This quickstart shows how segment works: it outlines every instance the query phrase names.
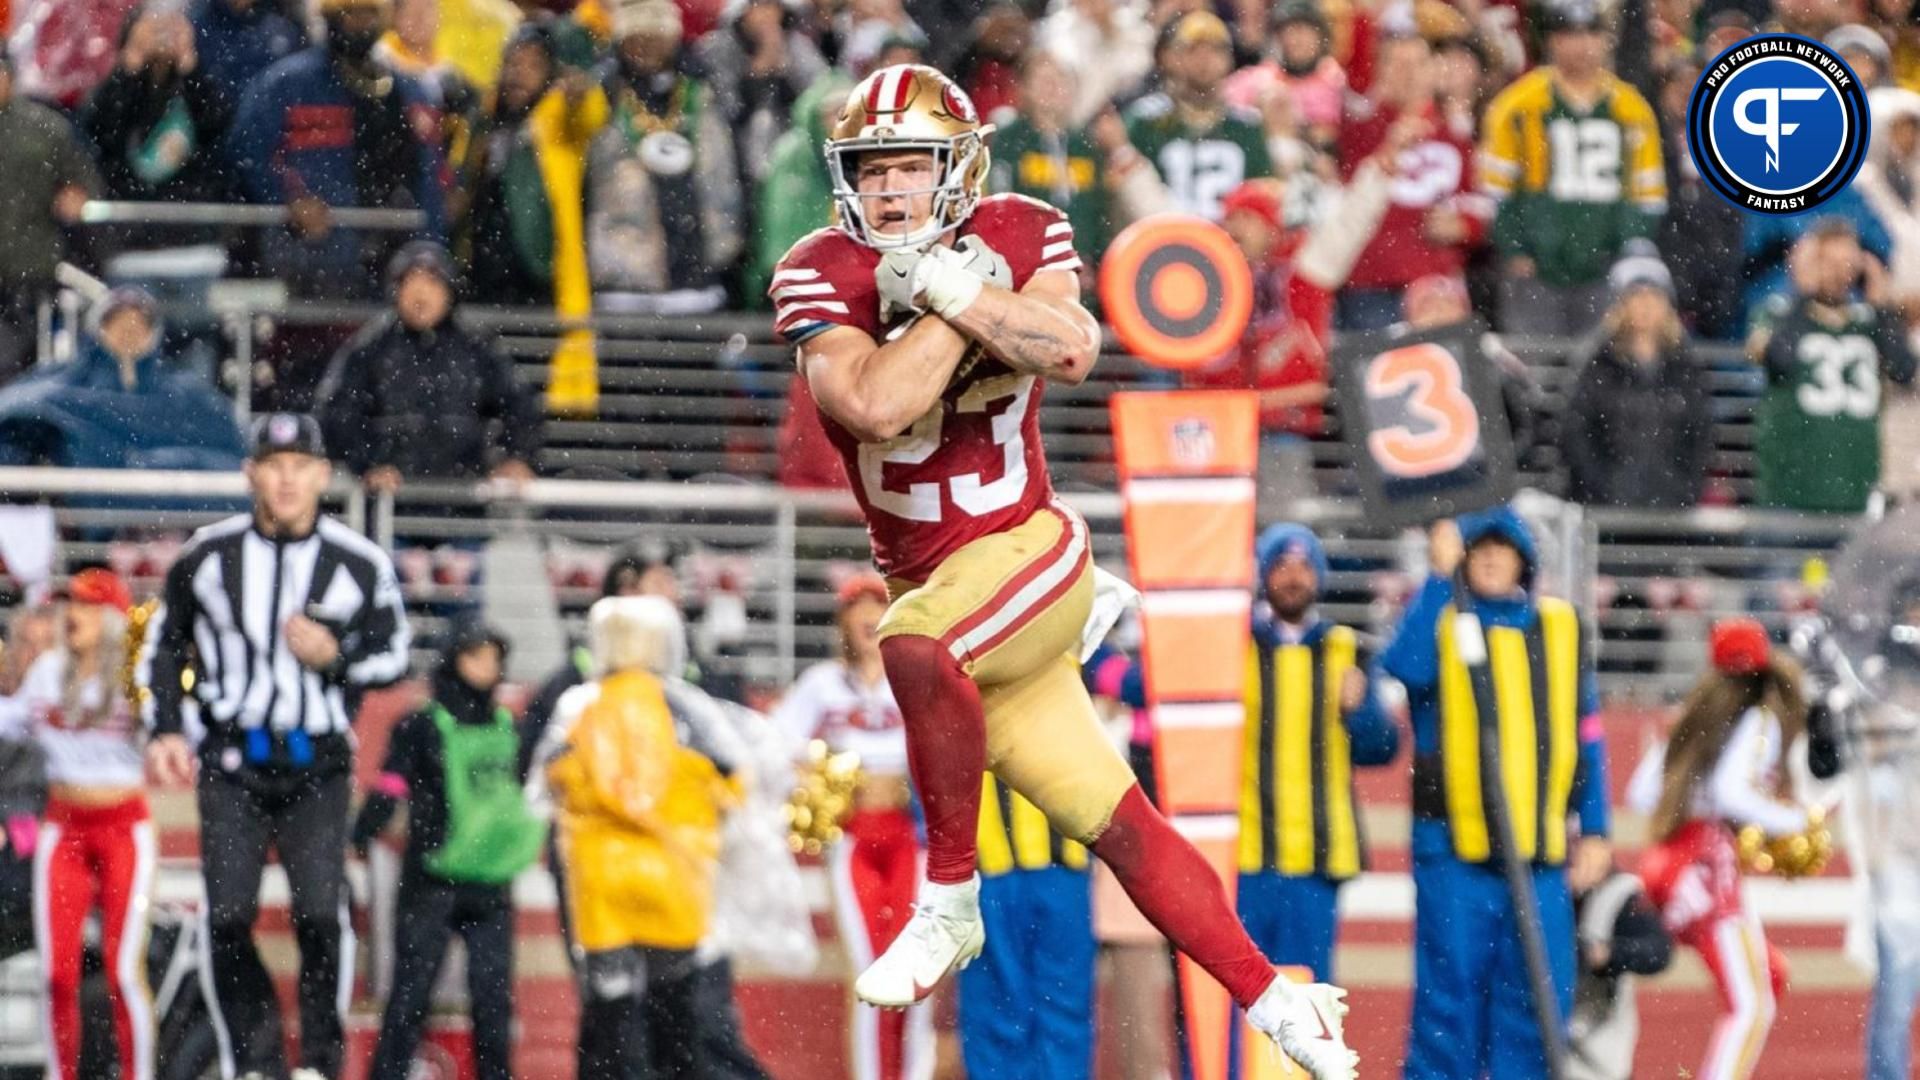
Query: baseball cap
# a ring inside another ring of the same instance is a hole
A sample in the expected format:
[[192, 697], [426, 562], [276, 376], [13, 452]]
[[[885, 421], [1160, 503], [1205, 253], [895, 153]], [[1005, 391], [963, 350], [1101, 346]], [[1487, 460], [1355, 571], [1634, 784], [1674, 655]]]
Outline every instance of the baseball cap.
[[1194, 11], [1188, 13], [1170, 25], [1166, 35], [1165, 44], [1180, 45], [1208, 44], [1232, 47], [1232, 35], [1225, 22], [1211, 12], [1205, 11]]
[[1469, 293], [1466, 281], [1455, 274], [1434, 273], [1421, 276], [1408, 285], [1403, 296], [1403, 311], [1409, 313], [1416, 311], [1428, 301], [1435, 299], [1450, 299], [1464, 304], [1469, 302]]
[[457, 285], [457, 272], [451, 255], [445, 246], [434, 240], [422, 239], [408, 242], [395, 253], [389, 262], [387, 270], [387, 280], [390, 291], [397, 290], [402, 281], [415, 270], [425, 270], [435, 275], [451, 289]]
[[668, 0], [614, 0], [609, 11], [612, 33], [616, 40], [639, 34], [655, 34], [679, 38], [682, 33], [682, 17], [678, 8]]
[[873, 573], [861, 573], [849, 578], [837, 590], [837, 608], [843, 611], [863, 599], [875, 599], [884, 605], [890, 603], [891, 599], [884, 579]]
[[259, 460], [281, 452], [298, 453], [321, 458], [326, 456], [321, 430], [316, 420], [306, 414], [286, 413], [272, 413], [254, 420], [249, 439], [250, 458]]
[[1399, 18], [1382, 25], [1379, 32], [1383, 41], [1392, 38], [1418, 38], [1432, 45], [1439, 42], [1453, 40], [1473, 33], [1473, 24], [1455, 8], [1443, 2], [1415, 3], [1405, 11], [1404, 21]]
[[892, 29], [881, 42], [876, 54], [884, 54], [890, 50], [897, 49], [913, 50], [924, 54], [930, 47], [929, 39], [916, 27], [907, 25]]
[[1647, 287], [1658, 289], [1671, 300], [1675, 294], [1671, 272], [1661, 259], [1651, 254], [1633, 254], [1620, 259], [1611, 268], [1607, 278], [1611, 301], [1617, 303], [1636, 288]]
[[1275, 7], [1270, 18], [1269, 26], [1273, 31], [1277, 31], [1288, 25], [1303, 23], [1313, 26], [1323, 34], [1329, 33], [1328, 21], [1317, 3], [1312, 0], [1289, 0]]
[[1825, 36], [1825, 43], [1837, 52], [1857, 51], [1866, 53], [1873, 57], [1883, 70], [1892, 64], [1892, 55], [1886, 39], [1879, 31], [1858, 23], [1848, 23], [1837, 27]]
[[1560, 0], [1548, 6], [1544, 14], [1544, 29], [1546, 33], [1596, 31], [1604, 29], [1604, 21], [1598, 5], [1589, 0]]
[[475, 614], [455, 618], [448, 630], [444, 655], [449, 658], [457, 657], [481, 646], [490, 644], [499, 649], [503, 662], [510, 653], [510, 642], [502, 631]]
[[124, 613], [132, 607], [132, 599], [129, 587], [119, 575], [110, 569], [95, 567], [82, 570], [71, 576], [63, 588], [57, 590], [56, 596], [71, 602], [108, 605]]
[[1284, 229], [1286, 224], [1284, 201], [1286, 193], [1284, 183], [1268, 178], [1258, 178], [1242, 182], [1223, 197], [1221, 207], [1222, 216], [1237, 211], [1250, 213], [1258, 217], [1276, 232]]
[[1749, 618], [1725, 619], [1715, 624], [1710, 635], [1710, 655], [1713, 666], [1723, 673], [1731, 675], [1750, 675], [1765, 669], [1772, 647], [1764, 626], [1756, 620]]

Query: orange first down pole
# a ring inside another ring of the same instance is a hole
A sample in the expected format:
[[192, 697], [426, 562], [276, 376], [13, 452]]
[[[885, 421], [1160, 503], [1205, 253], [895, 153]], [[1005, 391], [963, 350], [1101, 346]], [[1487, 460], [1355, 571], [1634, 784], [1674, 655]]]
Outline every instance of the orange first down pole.
[[[1258, 432], [1258, 400], [1252, 392], [1174, 391], [1115, 394], [1111, 406], [1132, 578], [1142, 593], [1143, 665], [1148, 708], [1153, 709], [1157, 778], [1162, 810], [1218, 871], [1231, 898], [1236, 887], [1245, 658], [1249, 645]], [[1227, 1080], [1233, 1009], [1225, 989], [1182, 956], [1179, 971], [1194, 1080]], [[1248, 1076], [1289, 1076], [1291, 1065], [1248, 1042]]]

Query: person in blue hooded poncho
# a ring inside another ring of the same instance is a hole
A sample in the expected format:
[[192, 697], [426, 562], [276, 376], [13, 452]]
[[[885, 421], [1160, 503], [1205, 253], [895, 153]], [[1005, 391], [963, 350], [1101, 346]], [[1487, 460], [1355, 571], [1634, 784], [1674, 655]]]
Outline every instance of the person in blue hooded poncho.
[[[1406, 686], [1415, 744], [1412, 851], [1416, 892], [1415, 993], [1404, 1075], [1408, 1080], [1545, 1077], [1548, 1069], [1493, 817], [1483, 779], [1500, 776], [1516, 851], [1533, 890], [1560, 1024], [1570, 1014], [1576, 971], [1571, 893], [1591, 884], [1611, 867], [1605, 762], [1593, 671], [1572, 605], [1533, 594], [1537, 556], [1530, 533], [1516, 512], [1504, 506], [1435, 525], [1429, 549], [1434, 572], [1409, 607], [1379, 666]], [[1477, 690], [1468, 664], [1484, 653], [1492, 691]], [[1569, 835], [1568, 816], [1578, 816], [1577, 839]]]
[[237, 470], [243, 457], [242, 439], [228, 402], [197, 374], [174, 367], [162, 356], [156, 303], [144, 290], [124, 287], [113, 291], [102, 304], [97, 326], [77, 360], [34, 369], [0, 389], [0, 466], [46, 464], [69, 467]]
[[1255, 549], [1257, 573], [1251, 647], [1247, 663], [1246, 720], [1240, 808], [1239, 913], [1253, 939], [1275, 963], [1308, 966], [1317, 980], [1331, 981], [1339, 886], [1365, 868], [1365, 841], [1352, 781], [1354, 766], [1383, 766], [1395, 757], [1400, 734], [1379, 700], [1359, 633], [1322, 618], [1316, 605], [1328, 579], [1328, 561], [1318, 537], [1304, 525], [1280, 522], [1259, 535]]

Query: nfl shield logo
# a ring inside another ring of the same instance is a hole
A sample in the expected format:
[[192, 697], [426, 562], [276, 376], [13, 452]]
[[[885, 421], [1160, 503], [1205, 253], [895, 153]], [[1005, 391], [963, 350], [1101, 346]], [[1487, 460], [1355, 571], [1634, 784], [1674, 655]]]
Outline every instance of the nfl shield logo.
[[1205, 419], [1191, 418], [1176, 422], [1171, 429], [1171, 448], [1174, 461], [1191, 468], [1202, 468], [1212, 463], [1215, 455], [1215, 439], [1212, 427]]

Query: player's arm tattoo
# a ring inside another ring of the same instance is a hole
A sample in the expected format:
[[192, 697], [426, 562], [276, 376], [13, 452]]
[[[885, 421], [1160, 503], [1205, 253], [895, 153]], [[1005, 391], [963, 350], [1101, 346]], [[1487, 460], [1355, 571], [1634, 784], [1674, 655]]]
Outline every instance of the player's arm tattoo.
[[1089, 374], [1100, 349], [1100, 332], [1097, 322], [1078, 302], [1076, 281], [1066, 273], [1049, 273], [1031, 281], [1025, 291], [1013, 292], [993, 287], [983, 289], [978, 299], [954, 320], [954, 325], [1016, 371], [1070, 384], [1080, 384]]

